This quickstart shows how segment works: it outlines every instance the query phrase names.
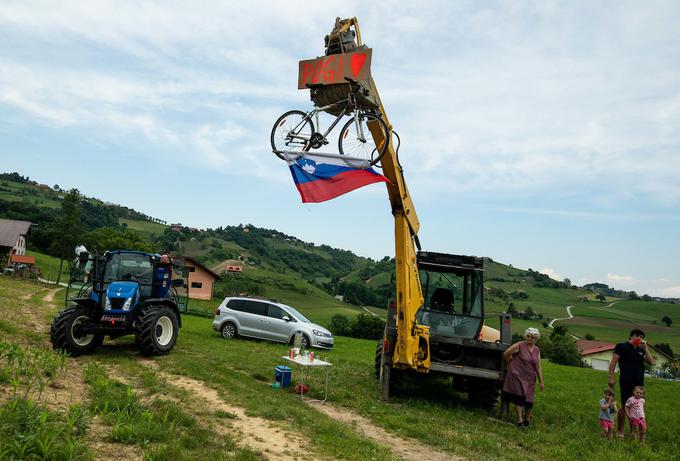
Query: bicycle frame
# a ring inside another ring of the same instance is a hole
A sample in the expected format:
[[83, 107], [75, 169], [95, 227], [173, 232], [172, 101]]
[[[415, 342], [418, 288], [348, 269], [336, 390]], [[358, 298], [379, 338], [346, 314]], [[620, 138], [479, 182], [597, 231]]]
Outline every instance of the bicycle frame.
[[[295, 132], [300, 126], [304, 124], [306, 119], [314, 119], [316, 127], [320, 127], [319, 118], [319, 113], [334, 108], [344, 103], [344, 106], [339, 114], [322, 135], [323, 138], [326, 144], [327, 137], [343, 117], [349, 112], [348, 108], [353, 107], [353, 116], [359, 135], [360, 140], [365, 141], [365, 136], [363, 128], [359, 120], [359, 111], [356, 107], [356, 100], [350, 95], [349, 97], [339, 102], [320, 107], [316, 107], [307, 113], [305, 117], [290, 132]], [[301, 139], [308, 141], [311, 140], [306, 137], [298, 134], [292, 134], [291, 137]]]

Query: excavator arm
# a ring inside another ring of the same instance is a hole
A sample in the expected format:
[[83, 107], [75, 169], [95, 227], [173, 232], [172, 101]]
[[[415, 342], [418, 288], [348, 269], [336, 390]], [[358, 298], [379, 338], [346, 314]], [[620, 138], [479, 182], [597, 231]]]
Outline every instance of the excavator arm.
[[[394, 142], [384, 139], [384, 133], [379, 126], [368, 126], [377, 146], [389, 141], [388, 148], [381, 161], [383, 175], [390, 181], [386, 185], [395, 225], [396, 293], [396, 313], [395, 318], [396, 338], [385, 337], [383, 348], [386, 357], [392, 359], [385, 365], [397, 368], [415, 370], [421, 372], [428, 372], [430, 367], [429, 338], [429, 327], [417, 324], [416, 315], [424, 301], [416, 260], [416, 246], [419, 246], [417, 235], [420, 225], [397, 155]], [[361, 36], [357, 17], [343, 20], [336, 20], [336, 26], [326, 41], [342, 41], [342, 34], [354, 27], [358, 47], [362, 46]], [[369, 77], [364, 83], [377, 103], [379, 111], [391, 134], [392, 126], [383, 105], [373, 78]]]

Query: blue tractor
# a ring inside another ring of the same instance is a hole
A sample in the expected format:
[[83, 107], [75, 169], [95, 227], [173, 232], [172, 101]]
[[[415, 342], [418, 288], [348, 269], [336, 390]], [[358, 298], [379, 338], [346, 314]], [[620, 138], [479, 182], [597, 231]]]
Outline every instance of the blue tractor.
[[[76, 260], [67, 292], [67, 307], [55, 316], [51, 328], [51, 341], [54, 349], [61, 350], [72, 356], [89, 353], [102, 343], [105, 336], [113, 338], [131, 334], [135, 334], [135, 341], [145, 355], [151, 356], [168, 354], [175, 345], [181, 325], [180, 304], [177, 288], [186, 287], [186, 281], [177, 275], [186, 276], [186, 272], [178, 268], [169, 256], [133, 251], [116, 250], [93, 256], [82, 252]], [[68, 292], [74, 288], [78, 290], [77, 298], [68, 298]]]

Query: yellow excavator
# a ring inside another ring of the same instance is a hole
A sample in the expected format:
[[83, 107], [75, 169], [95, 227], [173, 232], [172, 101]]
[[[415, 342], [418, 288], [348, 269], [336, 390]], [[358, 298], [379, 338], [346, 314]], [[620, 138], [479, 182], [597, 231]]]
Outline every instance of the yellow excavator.
[[[387, 142], [389, 146], [381, 158], [382, 172], [389, 181], [387, 189], [395, 224], [396, 291], [394, 300], [389, 304], [384, 339], [377, 344], [375, 367], [380, 382], [381, 400], [386, 400], [407, 374], [419, 377], [437, 375], [451, 376], [454, 386], [468, 394], [470, 401], [477, 406], [489, 408], [497, 403], [505, 370], [502, 355], [511, 340], [510, 317], [504, 313], [500, 319], [500, 330], [484, 325], [484, 258], [421, 251], [418, 235], [420, 225], [398, 156], [398, 145], [385, 137], [385, 132], [377, 123], [367, 125], [376, 145], [380, 146]], [[341, 83], [342, 69], [333, 66], [356, 62], [355, 55], [361, 53], [371, 55], [371, 51], [362, 41], [357, 18], [342, 19], [338, 18], [330, 34], [325, 37], [325, 56], [300, 63], [299, 89], [305, 88], [305, 78], [315, 75], [314, 86], [307, 84], [316, 107], [323, 106], [348, 91], [348, 82]], [[369, 69], [364, 66], [358, 72], [356, 67], [346, 69], [364, 89], [362, 93], [364, 106], [379, 115], [389, 128], [389, 136], [393, 136], [392, 128]]]

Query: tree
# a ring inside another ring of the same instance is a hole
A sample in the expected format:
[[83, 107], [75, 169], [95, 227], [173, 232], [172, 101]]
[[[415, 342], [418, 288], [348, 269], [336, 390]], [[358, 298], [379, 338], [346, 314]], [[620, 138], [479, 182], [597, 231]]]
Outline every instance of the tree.
[[670, 327], [672, 323], [672, 319], [669, 316], [665, 315], [661, 320], [669, 327]]
[[552, 345], [549, 359], [554, 363], [572, 366], [580, 366], [581, 362], [581, 356], [576, 345], [576, 343], [570, 336], [564, 335], [555, 335], [553, 338], [551, 334], [551, 341]]
[[641, 298], [643, 301], [648, 302], [652, 300], [652, 297], [649, 295], [648, 294], [644, 294]]
[[59, 191], [61, 190], [59, 185], [57, 184], [56, 183], [53, 187], [54, 190]]
[[631, 300], [639, 300], [640, 298], [638, 294], [634, 291], [632, 291], [628, 293], [628, 298]]
[[655, 348], [672, 358], [674, 357], [674, 353], [669, 343], [656, 343], [658, 344], [654, 344], [654, 349]]
[[528, 306], [525, 311], [525, 316], [529, 319], [533, 319], [535, 316], [536, 315], [534, 310], [533, 310], [531, 306]]
[[602, 294], [600, 293], [595, 296], [596, 300], [597, 298], [600, 302], [604, 302], [606, 299], [606, 297]]
[[513, 317], [517, 314], [517, 310], [513, 302], [509, 303], [507, 309], [507, 313], [511, 315]]
[[587, 333], [584, 338], [587, 340], [595, 340], [595, 338], [592, 334], [588, 333]]
[[564, 286], [568, 288], [571, 287], [571, 280], [569, 278], [565, 278], [563, 281]]
[[555, 327], [551, 333], [550, 338], [551, 340], [557, 336], [566, 336], [568, 331], [568, 328], [564, 326], [560, 325], [559, 325]]
[[151, 252], [156, 250], [151, 244], [147, 243], [141, 235], [134, 231], [126, 229], [120, 230], [108, 227], [102, 227], [89, 232], [83, 236], [83, 242], [86, 247], [91, 250], [95, 250], [101, 253], [108, 250], [133, 250], [147, 252]]
[[331, 318], [331, 322], [329, 326], [329, 330], [336, 336], [350, 336], [352, 330], [350, 322], [347, 317], [341, 314], [336, 314]]
[[57, 283], [59, 285], [64, 259], [70, 259], [75, 256], [74, 249], [79, 242], [83, 231], [80, 219], [81, 208], [80, 203], [80, 195], [78, 190], [73, 187], [68, 193], [62, 202], [60, 215], [55, 225], [55, 239], [50, 247], [51, 253], [60, 259], [59, 272], [57, 278]]

